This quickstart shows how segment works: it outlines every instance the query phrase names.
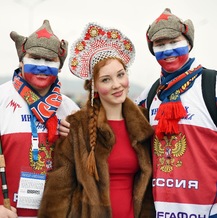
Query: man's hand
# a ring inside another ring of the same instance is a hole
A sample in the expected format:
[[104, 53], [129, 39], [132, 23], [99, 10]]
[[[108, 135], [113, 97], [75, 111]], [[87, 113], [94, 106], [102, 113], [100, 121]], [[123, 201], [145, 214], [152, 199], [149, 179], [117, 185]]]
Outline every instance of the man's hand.
[[[60, 120], [59, 133], [61, 136], [65, 136], [66, 137], [68, 135], [70, 126], [70, 123], [66, 121], [65, 117], [64, 119], [62, 119]], [[70, 113], [73, 114], [77, 111], [75, 110], [74, 110]]]
[[0, 217], [3, 218], [18, 218], [18, 216], [16, 212], [16, 208], [15, 208], [11, 206], [11, 210], [10, 210], [6, 208], [2, 205], [0, 205]]
[[66, 137], [68, 135], [70, 126], [70, 123], [65, 120], [65, 118], [60, 120], [59, 133], [61, 136], [65, 136]]

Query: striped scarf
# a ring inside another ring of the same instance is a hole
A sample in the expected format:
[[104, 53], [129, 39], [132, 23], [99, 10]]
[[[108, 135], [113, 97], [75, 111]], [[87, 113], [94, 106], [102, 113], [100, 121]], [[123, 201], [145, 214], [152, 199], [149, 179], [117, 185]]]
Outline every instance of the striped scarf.
[[54, 142], [58, 124], [58, 120], [56, 114], [56, 112], [60, 105], [62, 101], [62, 97], [60, 92], [61, 84], [57, 78], [50, 88], [48, 92], [45, 96], [41, 96], [23, 79], [19, 71], [20, 70], [15, 70], [13, 77], [13, 84], [15, 88], [20, 95], [27, 103], [31, 111], [36, 118], [39, 122], [45, 125], [48, 131], [48, 141], [50, 142]]
[[162, 69], [161, 83], [157, 91], [158, 98], [162, 101], [159, 107], [156, 115], [155, 120], [158, 120], [158, 124], [156, 128], [156, 134], [159, 139], [162, 139], [165, 134], [179, 134], [178, 124], [179, 120], [187, 116], [187, 113], [181, 102], [180, 95], [187, 91], [187, 90], [191, 88], [195, 80], [202, 72], [202, 66], [200, 65], [194, 68], [191, 68], [192, 63], [194, 62], [194, 58], [188, 61], [181, 69], [173, 73], [168, 73], [163, 70]]

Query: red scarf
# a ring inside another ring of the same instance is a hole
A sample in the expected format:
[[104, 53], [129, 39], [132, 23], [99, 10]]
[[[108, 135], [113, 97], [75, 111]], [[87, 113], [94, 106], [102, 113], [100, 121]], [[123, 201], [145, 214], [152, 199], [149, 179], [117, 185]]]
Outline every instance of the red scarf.
[[[156, 115], [155, 120], [158, 120], [158, 124], [155, 132], [158, 138], [162, 139], [165, 134], [179, 134], [178, 124], [179, 120], [187, 116], [187, 113], [181, 102], [180, 95], [187, 91], [193, 84], [196, 78], [201, 74], [202, 70], [202, 66], [200, 65], [195, 68], [190, 69], [182, 73], [180, 72], [169, 74], [165, 77], [161, 77], [161, 84], [157, 90], [157, 94], [159, 98], [162, 102], [159, 107]], [[179, 75], [176, 74], [179, 73]]]

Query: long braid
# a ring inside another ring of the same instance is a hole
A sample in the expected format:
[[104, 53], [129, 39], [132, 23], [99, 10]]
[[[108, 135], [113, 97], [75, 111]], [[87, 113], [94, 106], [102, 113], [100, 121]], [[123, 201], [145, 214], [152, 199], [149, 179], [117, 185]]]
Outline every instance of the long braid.
[[[89, 118], [89, 124], [88, 124], [90, 139], [90, 145], [91, 149], [87, 160], [87, 169], [90, 174], [90, 175], [94, 176], [97, 181], [99, 181], [98, 171], [97, 171], [95, 155], [95, 150], [97, 138], [97, 120], [101, 103], [99, 96], [94, 97], [94, 82], [97, 78], [99, 75], [99, 71], [102, 67], [106, 65], [107, 61], [110, 59], [115, 59], [112, 57], [108, 57], [110, 58], [104, 58], [106, 59], [100, 61], [96, 64], [95, 65], [93, 69], [93, 75], [91, 80], [86, 80], [84, 85], [84, 89], [89, 91], [89, 99], [87, 103], [87, 108], [89, 108], [88, 112]], [[122, 63], [124, 67], [125, 66], [121, 59], [120, 61]]]
[[[89, 121], [88, 126], [90, 138], [90, 145], [91, 149], [87, 160], [87, 169], [90, 174], [90, 175], [94, 176], [97, 181], [99, 181], [98, 171], [97, 171], [95, 155], [95, 149], [97, 138], [97, 119], [99, 111], [100, 101], [99, 99], [92, 99], [93, 96], [92, 95], [90, 90], [89, 96], [89, 100], [87, 103], [87, 108], [89, 108], [88, 113], [89, 117]], [[90, 102], [93, 102], [93, 106], [89, 107], [92, 103]]]

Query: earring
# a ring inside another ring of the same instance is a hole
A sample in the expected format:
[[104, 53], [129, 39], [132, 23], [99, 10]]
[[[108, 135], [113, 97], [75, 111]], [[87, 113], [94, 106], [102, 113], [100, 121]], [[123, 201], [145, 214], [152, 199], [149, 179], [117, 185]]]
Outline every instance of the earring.
[[99, 96], [98, 92], [94, 92], [94, 96], [95, 100], [97, 98], [99, 98]]

